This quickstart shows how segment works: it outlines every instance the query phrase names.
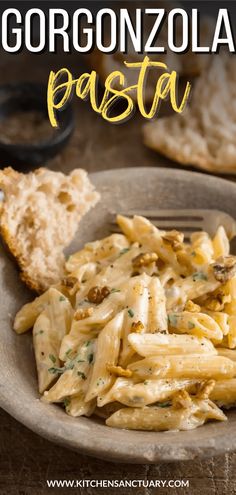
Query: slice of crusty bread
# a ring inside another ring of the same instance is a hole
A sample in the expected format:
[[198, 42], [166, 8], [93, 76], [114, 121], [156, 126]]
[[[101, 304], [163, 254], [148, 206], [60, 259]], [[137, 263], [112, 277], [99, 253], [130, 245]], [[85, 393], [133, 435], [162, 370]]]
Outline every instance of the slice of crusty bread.
[[31, 289], [42, 292], [52, 285], [58, 283], [63, 276], [65, 260], [63, 250], [72, 240], [76, 232], [80, 219], [90, 208], [96, 204], [100, 196], [95, 190], [89, 179], [85, 170], [79, 169], [74, 170], [67, 176], [60, 172], [56, 172], [41, 168], [27, 174], [19, 173], [10, 167], [0, 171], [0, 188], [4, 194], [4, 198], [1, 209], [0, 226], [1, 234], [10, 251], [18, 262], [21, 272], [21, 277]]
[[184, 165], [192, 165], [216, 173], [236, 173], [236, 142], [235, 138], [236, 132], [236, 58], [223, 52], [221, 55], [213, 55], [210, 67], [201, 75], [192, 91], [192, 97], [183, 113], [169, 117], [158, 119], [151, 123], [145, 124], [143, 128], [144, 141], [147, 146]]

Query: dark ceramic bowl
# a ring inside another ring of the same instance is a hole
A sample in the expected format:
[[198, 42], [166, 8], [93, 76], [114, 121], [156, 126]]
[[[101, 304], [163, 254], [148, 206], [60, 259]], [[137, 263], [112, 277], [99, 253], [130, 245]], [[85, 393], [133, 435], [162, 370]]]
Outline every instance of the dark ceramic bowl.
[[[57, 118], [59, 123], [59, 127], [47, 137], [41, 140], [30, 143], [19, 142], [7, 143], [0, 137], [0, 157], [2, 166], [10, 165], [17, 168], [32, 166], [37, 166], [45, 162], [60, 152], [70, 138], [74, 128], [74, 119], [71, 105], [68, 105], [63, 111], [57, 113]], [[18, 113], [34, 111], [40, 114], [49, 122], [47, 111], [47, 90], [46, 86], [40, 84], [29, 82], [23, 82], [18, 84], [9, 84], [0, 86], [0, 124], [4, 122], [8, 118]]]

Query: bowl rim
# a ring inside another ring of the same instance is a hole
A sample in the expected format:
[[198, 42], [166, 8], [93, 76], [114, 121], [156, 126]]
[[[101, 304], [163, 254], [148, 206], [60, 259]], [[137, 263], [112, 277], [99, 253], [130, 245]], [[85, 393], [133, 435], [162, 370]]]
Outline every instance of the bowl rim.
[[[216, 455], [222, 455], [235, 449], [236, 433], [236, 426], [228, 424], [226, 428], [218, 428], [217, 434], [214, 429], [214, 435], [203, 438], [199, 434], [199, 442], [193, 443], [191, 439], [193, 429], [188, 432], [188, 440], [184, 443], [180, 432], [161, 432], [165, 439], [172, 433], [177, 439], [173, 447], [171, 441], [160, 445], [155, 438], [155, 432], [142, 432], [129, 430], [132, 438], [123, 443], [118, 439], [128, 431], [109, 428], [111, 434], [106, 438], [99, 432], [96, 439], [89, 432], [89, 418], [69, 418], [71, 428], [67, 428], [68, 439], [60, 428], [51, 428], [50, 421], [45, 421], [41, 426], [38, 420], [40, 419], [40, 400], [37, 417], [32, 417], [30, 409], [17, 407], [20, 403], [20, 397], [5, 392], [1, 382], [5, 378], [0, 376], [0, 406], [14, 418], [33, 431], [48, 440], [81, 453], [100, 458], [108, 461], [141, 464], [154, 464], [158, 462], [165, 462], [189, 460], [210, 457]], [[187, 177], [206, 181], [206, 174], [195, 172], [163, 167], [128, 167], [94, 172], [89, 175], [93, 183], [95, 176], [120, 174], [124, 172], [148, 173], [165, 175], [173, 181], [175, 176], [179, 176], [180, 180]], [[236, 195], [236, 184], [226, 179], [208, 175], [208, 181], [212, 184], [226, 186]], [[134, 453], [133, 437], [140, 440], [145, 435], [149, 440], [140, 451]], [[79, 439], [73, 437], [76, 427], [80, 428], [79, 419], [87, 434], [80, 435]], [[60, 427], [60, 423], [56, 418], [55, 425]], [[55, 408], [59, 406], [52, 404], [51, 411]], [[207, 423], [211, 426], [216, 423]], [[98, 423], [98, 429], [102, 426]], [[109, 427], [102, 425], [105, 429]], [[29, 402], [33, 400], [31, 396]]]

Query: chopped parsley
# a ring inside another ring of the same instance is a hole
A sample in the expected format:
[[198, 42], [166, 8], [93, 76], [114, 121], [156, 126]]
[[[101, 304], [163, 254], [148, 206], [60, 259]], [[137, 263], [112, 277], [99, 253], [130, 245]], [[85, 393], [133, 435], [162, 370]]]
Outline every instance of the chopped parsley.
[[62, 374], [68, 370], [72, 370], [74, 367], [74, 363], [75, 362], [71, 361], [64, 366], [60, 368], [61, 367], [52, 367], [48, 369], [49, 372], [53, 374]]
[[72, 361], [70, 362], [68, 362], [64, 368], [66, 369], [64, 370], [70, 370], [74, 368], [74, 362]]
[[207, 280], [207, 276], [202, 272], [197, 272], [193, 274], [192, 277], [194, 282], [198, 280], [208, 281]]
[[110, 293], [114, 293], [121, 292], [121, 290], [120, 289], [112, 288], [110, 292]]
[[160, 403], [162, 402], [157, 402], [155, 405], [158, 407], [165, 408], [171, 406], [171, 402], [164, 402]]
[[131, 248], [123, 248], [120, 252], [120, 256], [122, 256], [122, 255], [127, 253], [130, 249]]
[[85, 346], [88, 347], [90, 345], [91, 341], [89, 339], [86, 343], [85, 341]]
[[59, 301], [65, 301], [66, 299], [62, 294], [59, 298]]
[[148, 383], [148, 380], [145, 380], [144, 383], [144, 385], [148, 385], [149, 381]]
[[168, 320], [169, 324], [173, 327], [176, 327], [177, 325], [177, 317], [178, 319], [177, 315], [173, 314], [169, 314], [168, 316]]
[[65, 367], [60, 368], [58, 367], [52, 367], [48, 369], [48, 372], [54, 374], [61, 374], [65, 371]]
[[195, 324], [193, 322], [189, 321], [188, 324], [188, 329], [190, 329], [190, 330], [194, 328], [195, 328]]
[[92, 353], [88, 355], [88, 361], [90, 365], [93, 361], [93, 357], [94, 357], [93, 353]]
[[70, 347], [65, 353], [66, 357], [67, 356], [71, 353], [72, 349]]
[[43, 334], [45, 332], [43, 330], [39, 330], [35, 335], [35, 336]]
[[129, 307], [128, 312], [129, 315], [132, 319], [134, 316], [134, 312], [131, 307], [130, 309]]
[[65, 407], [68, 407], [69, 406], [71, 401], [70, 400], [68, 397], [66, 397], [63, 402]]
[[[75, 367], [75, 372], [77, 372], [77, 375], [81, 377], [84, 381], [85, 380], [87, 379], [86, 375], [82, 372], [81, 371], [77, 371], [76, 366], [77, 368], [77, 363], [86, 363], [87, 360], [91, 364], [93, 360], [93, 355], [91, 352], [86, 359], [82, 359], [79, 355], [79, 353], [77, 353], [77, 355], [72, 358], [69, 357], [69, 358], [62, 367], [57, 367], [55, 366], [48, 369], [49, 372], [53, 374], [61, 374], [69, 370], [73, 370]], [[51, 355], [50, 354], [50, 358], [55, 365], [56, 360], [55, 356]], [[66, 353], [67, 357], [69, 353], [72, 352], [72, 349], [68, 349]], [[88, 341], [85, 344], [87, 348], [91, 341]]]
[[55, 365], [56, 361], [56, 357], [52, 354], [49, 354], [49, 358]]
[[194, 256], [192, 257], [196, 256], [196, 252], [194, 251], [192, 251], [191, 254], [191, 256]]
[[77, 373], [78, 377], [79, 376], [84, 380], [86, 380], [86, 376], [83, 372], [79, 371]]

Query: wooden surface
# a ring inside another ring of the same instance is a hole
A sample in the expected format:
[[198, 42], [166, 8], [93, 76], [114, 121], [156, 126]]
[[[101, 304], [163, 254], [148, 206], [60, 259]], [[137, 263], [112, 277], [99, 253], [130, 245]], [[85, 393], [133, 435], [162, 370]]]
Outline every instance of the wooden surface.
[[[77, 454], [52, 444], [33, 433], [13, 419], [0, 409], [0, 495], [36, 495], [57, 492], [61, 494], [72, 492], [85, 495], [111, 493], [116, 494], [130, 493], [151, 495], [155, 493], [162, 494], [187, 494], [196, 495], [204, 492], [204, 495], [231, 495], [236, 492], [236, 453], [205, 461], [183, 462], [153, 466], [141, 466], [109, 463]], [[91, 111], [88, 104], [76, 102], [76, 130], [71, 141], [63, 153], [48, 164], [54, 170], [69, 171], [76, 167], [84, 167], [90, 172], [106, 169], [133, 166], [176, 166], [145, 148], [142, 143], [141, 125], [143, 121], [137, 115], [125, 124], [119, 126], [108, 124]], [[189, 488], [149, 489], [80, 489], [47, 489], [46, 479], [83, 479], [115, 479], [188, 479], [190, 484]], [[46, 83], [50, 68], [55, 69], [63, 65], [63, 61], [58, 57], [37, 56], [37, 60], [29, 60], [29, 56], [21, 55], [9, 56], [0, 60], [0, 84], [7, 81], [33, 79]], [[81, 74], [83, 64], [75, 57], [68, 55], [65, 63], [66, 67], [72, 67], [75, 74]], [[34, 72], [29, 71], [33, 64]], [[10, 162], [3, 165], [15, 165]]]
[[[0, 410], [0, 495], [41, 495], [57, 492], [63, 495], [71, 492], [80, 495], [126, 494], [145, 495], [163, 494], [182, 495], [197, 495], [201, 493], [205, 495], [234, 495], [236, 486], [236, 454], [204, 461], [186, 462], [148, 466], [118, 464], [110, 463], [78, 454], [52, 444], [36, 435], [10, 417], [4, 412]], [[124, 490], [120, 489], [107, 490], [99, 488], [93, 489], [48, 489], [46, 485], [46, 479], [90, 479], [96, 479], [165, 479], [170, 480], [188, 479], [190, 485], [188, 489], [183, 488], [163, 490], [147, 489]]]

